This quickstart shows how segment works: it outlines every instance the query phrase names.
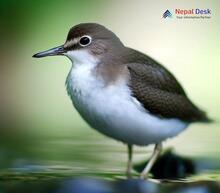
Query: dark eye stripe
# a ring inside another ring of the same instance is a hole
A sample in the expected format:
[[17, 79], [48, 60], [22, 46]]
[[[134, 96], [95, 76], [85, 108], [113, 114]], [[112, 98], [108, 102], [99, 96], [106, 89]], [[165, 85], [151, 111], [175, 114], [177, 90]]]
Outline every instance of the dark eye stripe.
[[75, 49], [77, 46], [77, 44], [71, 44], [73, 45], [64, 46], [64, 49], [67, 51]]
[[78, 41], [78, 39], [74, 39], [67, 41], [64, 45], [64, 49], [67, 50], [71, 50], [77, 47]]
[[80, 37], [72, 39], [68, 41], [64, 44], [64, 49], [68, 51], [71, 50], [76, 49], [78, 46], [78, 48], [87, 46], [88, 45], [91, 43], [92, 39], [90, 36], [84, 35], [86, 36], [82, 36], [80, 39]]

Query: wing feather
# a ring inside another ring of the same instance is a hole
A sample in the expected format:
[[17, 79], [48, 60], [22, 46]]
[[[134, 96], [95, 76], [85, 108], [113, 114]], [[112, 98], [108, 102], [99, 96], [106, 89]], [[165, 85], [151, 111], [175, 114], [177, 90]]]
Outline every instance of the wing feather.
[[127, 67], [130, 73], [130, 80], [129, 85], [131, 90], [133, 94], [142, 105], [151, 113], [164, 118], [177, 118], [187, 122], [194, 122], [196, 121], [205, 122], [209, 121], [205, 113], [193, 104], [189, 99], [186, 94], [184, 90], [179, 83], [171, 73], [161, 65], [149, 57], [145, 56], [145, 61], [142, 57], [142, 63], [128, 63]]

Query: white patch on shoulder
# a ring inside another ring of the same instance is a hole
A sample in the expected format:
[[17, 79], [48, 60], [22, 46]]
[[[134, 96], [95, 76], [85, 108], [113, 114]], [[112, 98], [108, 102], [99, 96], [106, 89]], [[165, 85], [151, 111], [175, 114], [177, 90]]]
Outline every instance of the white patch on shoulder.
[[175, 136], [185, 129], [188, 125], [188, 124], [178, 119], [162, 119], [151, 114], [143, 108], [139, 101], [132, 97], [126, 80], [118, 80], [116, 84], [112, 84], [105, 86], [102, 80], [97, 79], [91, 71], [92, 71], [99, 61], [85, 51], [72, 51], [68, 56], [73, 61], [73, 65], [66, 82], [68, 94], [69, 94], [75, 107], [81, 115], [91, 127], [108, 136], [123, 142], [131, 144], [142, 145], [154, 144], [162, 141], [168, 138]]

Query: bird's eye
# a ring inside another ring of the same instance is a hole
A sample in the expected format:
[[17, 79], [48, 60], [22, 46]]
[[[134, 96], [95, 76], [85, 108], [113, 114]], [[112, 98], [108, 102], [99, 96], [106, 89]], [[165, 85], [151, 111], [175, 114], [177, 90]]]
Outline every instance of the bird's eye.
[[91, 38], [90, 36], [82, 36], [80, 39], [79, 44], [84, 47], [85, 46], [86, 46], [90, 44], [92, 39]]

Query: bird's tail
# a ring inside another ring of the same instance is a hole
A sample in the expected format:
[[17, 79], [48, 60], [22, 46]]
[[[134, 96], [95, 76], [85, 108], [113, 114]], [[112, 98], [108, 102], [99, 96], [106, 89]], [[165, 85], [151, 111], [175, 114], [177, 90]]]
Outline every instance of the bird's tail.
[[204, 123], [212, 123], [215, 121], [209, 117], [208, 116], [206, 112], [201, 110], [198, 111], [200, 111], [199, 116], [197, 121]]

